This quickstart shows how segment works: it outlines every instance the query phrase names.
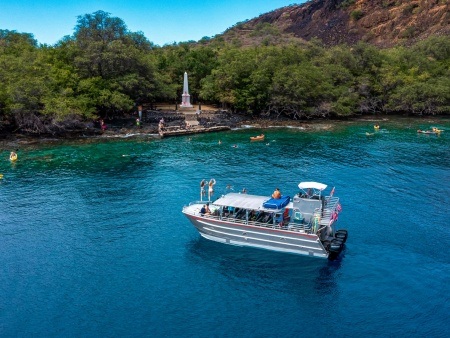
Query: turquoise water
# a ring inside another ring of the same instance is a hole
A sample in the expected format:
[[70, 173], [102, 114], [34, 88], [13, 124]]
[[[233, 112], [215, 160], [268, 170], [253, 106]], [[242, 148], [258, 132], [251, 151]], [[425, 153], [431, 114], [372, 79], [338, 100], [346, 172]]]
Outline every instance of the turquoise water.
[[[332, 129], [309, 131], [293, 128], [248, 129], [159, 140], [151, 138], [57, 142], [19, 147], [19, 160], [12, 164], [7, 160], [11, 146], [4, 145], [0, 153], [0, 265], [0, 336], [159, 336], [197, 337], [228, 336], [249, 337], [386, 336], [445, 337], [449, 335], [450, 292], [449, 273], [450, 123], [434, 124], [446, 130], [440, 135], [417, 135], [416, 130], [430, 127], [426, 122], [404, 121], [381, 123], [381, 131], [367, 137], [364, 132], [373, 130], [371, 122], [343, 123]], [[276, 186], [284, 193], [296, 193], [298, 182], [313, 180], [336, 186], [335, 195], [341, 198], [343, 209], [337, 225], [350, 231], [343, 255], [335, 262], [215, 243], [202, 239], [181, 212], [182, 206], [198, 198], [200, 179], [217, 179], [216, 194], [223, 193], [229, 183], [236, 191], [245, 187], [250, 193], [269, 195]], [[266, 133], [265, 142], [249, 142], [249, 136]]]

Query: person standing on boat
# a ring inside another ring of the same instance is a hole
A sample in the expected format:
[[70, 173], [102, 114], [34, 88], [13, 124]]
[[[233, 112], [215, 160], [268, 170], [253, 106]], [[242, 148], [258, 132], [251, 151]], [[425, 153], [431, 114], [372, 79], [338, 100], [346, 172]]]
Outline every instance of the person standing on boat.
[[213, 196], [214, 192], [214, 186], [216, 183], [215, 179], [211, 179], [209, 182], [209, 186], [208, 191], [209, 198]]
[[205, 196], [206, 194], [205, 188], [206, 182], [206, 181], [204, 178], [200, 183], [201, 192], [201, 196]]
[[273, 193], [272, 196], [273, 199], [280, 199], [281, 197], [281, 193], [278, 187], [277, 187]]

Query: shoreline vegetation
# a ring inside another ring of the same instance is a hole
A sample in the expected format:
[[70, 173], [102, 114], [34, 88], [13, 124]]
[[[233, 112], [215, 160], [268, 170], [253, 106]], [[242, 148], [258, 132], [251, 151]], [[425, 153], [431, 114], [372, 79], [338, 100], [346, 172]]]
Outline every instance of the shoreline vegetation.
[[[263, 45], [247, 48], [217, 39], [203, 43], [188, 42], [160, 47], [154, 45], [140, 32], [130, 32], [122, 20], [102, 11], [79, 16], [72, 36], [67, 36], [53, 46], [39, 45], [31, 34], [0, 29], [0, 134], [20, 137], [26, 135], [39, 138], [54, 137], [80, 137], [101, 135], [100, 122], [104, 121], [108, 127], [102, 134], [123, 133], [135, 133], [136, 129], [158, 134], [156, 122], [151, 115], [143, 117], [140, 128], [136, 125], [137, 112], [141, 106], [145, 112], [160, 112], [154, 108], [157, 102], [172, 102], [172, 112], [167, 112], [167, 124], [181, 123], [183, 116], [177, 109], [175, 102], [181, 102], [183, 74], [188, 72], [191, 103], [202, 107], [197, 122], [203, 126], [225, 123], [231, 127], [244, 121], [266, 125], [266, 121], [273, 123], [309, 124], [313, 121], [335, 121], [364, 117], [405, 115], [414, 116], [450, 116], [450, 36], [434, 36], [413, 45], [381, 49], [363, 42], [352, 45], [327, 46], [315, 39], [302, 43]], [[206, 104], [216, 107], [215, 113], [205, 119]]]

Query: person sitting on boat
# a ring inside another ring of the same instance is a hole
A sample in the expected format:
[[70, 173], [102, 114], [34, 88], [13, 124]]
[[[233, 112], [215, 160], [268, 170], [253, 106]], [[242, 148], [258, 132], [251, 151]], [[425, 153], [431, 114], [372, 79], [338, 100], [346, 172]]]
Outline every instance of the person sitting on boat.
[[203, 205], [200, 211], [200, 215], [203, 216], [206, 212], [206, 205]]
[[211, 214], [211, 210], [209, 208], [209, 204], [208, 202], [205, 206], [205, 214], [209, 214], [207, 215]]
[[280, 199], [281, 197], [281, 193], [278, 187], [277, 187], [273, 193], [272, 196], [273, 199]]

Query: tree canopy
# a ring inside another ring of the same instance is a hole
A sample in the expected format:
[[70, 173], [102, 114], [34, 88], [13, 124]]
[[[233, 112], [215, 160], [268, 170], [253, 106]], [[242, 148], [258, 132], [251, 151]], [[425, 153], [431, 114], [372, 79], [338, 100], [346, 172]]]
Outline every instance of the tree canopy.
[[409, 48], [400, 46], [389, 49], [380, 49], [362, 42], [352, 46], [341, 45], [328, 48], [316, 40], [301, 44], [276, 45], [269, 43], [256, 47], [243, 47], [227, 44], [220, 39], [204, 40], [199, 43], [182, 43], [161, 47], [155, 46], [140, 32], [130, 32], [122, 20], [102, 11], [78, 17], [73, 36], [66, 36], [53, 46], [39, 45], [31, 34], [0, 29], [0, 126], [32, 133], [52, 133], [78, 127], [82, 122], [109, 115], [120, 116], [135, 110], [137, 104], [159, 102], [175, 102], [180, 99], [184, 72], [189, 72], [190, 92], [193, 102], [208, 102], [228, 107], [231, 111], [253, 115], [263, 114], [277, 116], [283, 115], [298, 119], [332, 117], [344, 117], [359, 114], [449, 114], [450, 108], [450, 36], [432, 37]]

